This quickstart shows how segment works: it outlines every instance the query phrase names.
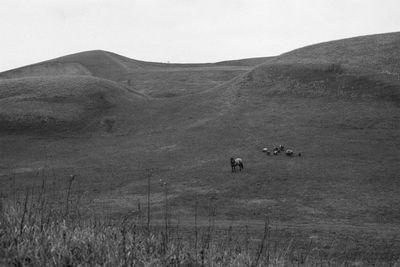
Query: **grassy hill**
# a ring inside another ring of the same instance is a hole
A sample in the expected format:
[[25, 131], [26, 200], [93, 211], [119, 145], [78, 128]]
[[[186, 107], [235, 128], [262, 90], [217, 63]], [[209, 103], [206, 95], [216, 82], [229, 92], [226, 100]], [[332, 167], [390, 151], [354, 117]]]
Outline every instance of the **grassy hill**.
[[32, 77], [13, 79], [8, 79], [0, 81], [0, 129], [3, 131], [39, 131], [43, 132], [50, 131], [67, 131], [72, 132], [76, 130], [88, 129], [92, 128], [96, 129], [105, 115], [115, 115], [116, 110], [127, 106], [131, 107], [129, 111], [133, 112], [140, 101], [144, 101], [145, 97], [121, 85], [111, 81], [87, 76], [64, 76], [54, 76]]
[[99, 50], [90, 51], [73, 54], [0, 73], [0, 79], [18, 78], [32, 76], [73, 75], [88, 75], [123, 83], [124, 85], [129, 86], [138, 91], [158, 97], [170, 97], [183, 95], [189, 93], [195, 93], [202, 90], [219, 85], [251, 69], [252, 67], [270, 59], [268, 58], [254, 58], [211, 63], [187, 64], [147, 62], [131, 59], [111, 52]]
[[[17, 78], [27, 76], [38, 76], [72, 74], [90, 75], [111, 80], [117, 80], [122, 75], [131, 70], [141, 68], [146, 65], [146, 62], [142, 62], [120, 56], [106, 51], [99, 50], [90, 51], [77, 53], [38, 63], [7, 71], [0, 74], [0, 77], [7, 78]], [[60, 71], [57, 72], [53, 69], [58, 67], [65, 71], [64, 72]]]
[[[35, 76], [52, 75], [74, 73], [78, 74], [91, 75], [116, 81], [125, 75], [138, 70], [160, 70], [162, 69], [183, 70], [187, 68], [193, 68], [198, 69], [233, 66], [239, 67], [241, 66], [252, 67], [271, 59], [267, 57], [252, 58], [235, 60], [212, 63], [169, 63], [149, 62], [132, 59], [111, 52], [100, 50], [93, 50], [91, 51], [81, 52], [26, 66], [14, 69], [0, 73], [0, 78], [15, 78], [29, 76]], [[61, 71], [57, 72], [53, 70], [58, 66], [64, 67], [64, 73]], [[75, 69], [80, 69], [80, 73]]]
[[319, 44], [301, 48], [274, 58], [254, 69], [239, 79], [238, 82], [243, 89], [258, 90], [264, 95], [272, 95], [293, 94], [301, 96], [325, 96], [343, 98], [351, 98], [356, 100], [372, 98], [382, 98], [399, 103], [400, 67], [399, 62], [400, 33], [386, 34], [358, 37]]
[[[62, 131], [76, 129], [94, 130], [99, 128], [91, 126], [99, 124], [103, 113], [111, 107], [116, 106], [123, 107], [129, 113], [132, 109], [131, 104], [125, 101], [129, 92], [134, 92], [133, 96], [137, 97], [140, 93], [159, 98], [169, 98], [198, 92], [217, 86], [250, 69], [254, 65], [262, 62], [267, 58], [246, 59], [210, 64], [172, 64], [138, 61], [109, 52], [98, 50], [78, 53], [35, 64], [0, 73], [0, 89], [2, 106], [0, 112], [2, 130], [24, 130], [42, 129], [42, 131]], [[124, 96], [110, 101], [105, 95], [103, 100], [92, 96], [98, 94], [103, 96], [103, 91], [114, 92], [124, 92]]]
[[[171, 64], [140, 61], [121, 56], [117, 54], [100, 50], [96, 50], [73, 54], [0, 73], [0, 88], [2, 105], [0, 112], [2, 130], [23, 130], [41, 129], [46, 131], [50, 130], [81, 129], [98, 129], [87, 125], [98, 124], [98, 120], [92, 121], [94, 117], [98, 117], [111, 107], [117, 105], [131, 111], [130, 104], [124, 101], [128, 91], [136, 93], [140, 92], [160, 98], [179, 96], [204, 90], [222, 83], [245, 71], [249, 70], [252, 65], [262, 62], [265, 58], [250, 59], [214, 64]], [[124, 96], [117, 100], [113, 98], [110, 102], [106, 95], [103, 99], [92, 97], [97, 94], [102, 95], [103, 91], [112, 92], [124, 92]]]
[[[78, 176], [74, 189], [91, 213], [136, 216], [147, 200], [147, 177], [151, 177], [151, 214], [153, 223], [160, 223], [164, 210], [164, 190], [159, 183], [160, 179], [167, 182], [170, 217], [179, 218], [181, 225], [192, 227], [196, 202], [198, 206], [199, 225], [206, 226], [212, 212], [217, 226], [234, 225], [260, 227], [266, 215], [270, 218], [272, 226], [293, 235], [314, 236], [321, 240], [328, 235], [341, 239], [349, 236], [363, 240], [366, 235], [374, 240], [395, 238], [400, 229], [399, 167], [400, 125], [399, 88], [397, 57], [400, 46], [398, 33], [353, 38], [325, 43], [299, 49], [276, 57], [267, 58], [262, 65], [259, 60], [248, 60], [258, 66], [251, 67], [242, 62], [205, 65], [131, 64], [115, 56], [111, 62], [115, 72], [109, 71], [117, 82], [79, 76], [87, 82], [102, 81], [94, 88], [104, 88], [108, 105], [95, 97], [101, 94], [87, 92], [85, 84], [77, 86], [76, 93], [84, 100], [81, 107], [71, 95], [76, 111], [71, 112], [60, 105], [61, 116], [110, 116], [116, 120], [116, 131], [91, 131], [92, 135], [76, 135], [72, 138], [55, 135], [39, 135], [26, 131], [22, 134], [2, 134], [0, 161], [0, 182], [2, 188], [16, 188], [27, 185], [38, 185], [41, 179], [31, 179], [36, 175], [53, 184], [52, 192], [61, 192], [65, 187], [65, 178], [74, 172]], [[280, 144], [302, 153], [302, 157], [268, 156], [260, 151], [264, 147], [271, 149]], [[243, 158], [245, 169], [239, 173], [231, 173], [229, 160], [231, 156]], [[100, 63], [91, 66], [79, 63], [79, 58], [67, 63], [80, 64], [91, 73], [101, 74]], [[2, 95], [10, 91], [9, 87], [21, 90], [16, 81], [2, 80]], [[19, 96], [5, 95], [7, 100], [18, 109]], [[98, 107], [94, 114], [77, 109], [90, 106]], [[27, 104], [22, 110], [29, 110], [30, 100], [18, 91]], [[134, 90], [153, 97], [144, 98], [128, 90]], [[55, 88], [63, 83], [52, 77], [55, 85], [46, 88]], [[34, 78], [19, 78], [28, 81]]]
[[276, 59], [276, 63], [333, 63], [342, 65], [342, 67], [352, 69], [377, 73], [395, 74], [399, 72], [400, 68], [398, 47], [400, 42], [400, 32], [363, 36], [328, 42], [313, 45], [294, 50], [284, 54]]

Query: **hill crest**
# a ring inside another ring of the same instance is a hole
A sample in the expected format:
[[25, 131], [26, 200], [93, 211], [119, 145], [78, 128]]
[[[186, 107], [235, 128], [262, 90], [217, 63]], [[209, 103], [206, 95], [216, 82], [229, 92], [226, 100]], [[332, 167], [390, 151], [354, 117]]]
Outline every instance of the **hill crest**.
[[116, 81], [120, 80], [131, 72], [153, 70], [166, 70], [178, 68], [196, 68], [229, 66], [246, 67], [251, 67], [259, 64], [270, 58], [268, 57], [251, 58], [211, 63], [167, 63], [143, 61], [129, 58], [115, 53], [103, 50], [91, 50], [75, 53], [17, 68], [5, 71], [0, 73], [0, 79], [19, 78], [29, 76], [73, 75], [90, 75]]
[[257, 66], [236, 80], [236, 85], [241, 89], [242, 93], [267, 96], [282, 95], [291, 95], [307, 97], [330, 97], [352, 99], [384, 99], [400, 103], [400, 32], [356, 37], [317, 44], [297, 49], [273, 58], [265, 63]]

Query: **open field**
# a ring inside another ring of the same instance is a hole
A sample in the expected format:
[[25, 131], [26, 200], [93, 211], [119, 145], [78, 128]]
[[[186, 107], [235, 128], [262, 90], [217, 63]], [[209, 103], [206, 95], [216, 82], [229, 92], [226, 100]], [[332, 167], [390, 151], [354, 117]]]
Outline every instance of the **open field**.
[[[149, 176], [152, 223], [163, 225], [165, 203], [164, 188], [160, 186], [160, 179], [167, 183], [167, 196], [172, 226], [179, 219], [181, 227], [191, 229], [197, 203], [198, 227], [208, 227], [211, 206], [215, 210], [214, 223], [216, 227], [249, 227], [262, 236], [265, 217], [269, 218], [271, 228], [282, 232], [277, 237], [290, 233], [306, 240], [313, 235], [321, 245], [335, 237], [341, 242], [347, 238], [353, 239], [353, 246], [366, 252], [382, 240], [398, 244], [400, 231], [400, 101], [399, 58], [400, 33], [336, 41], [303, 48], [276, 57], [263, 59], [265, 63], [250, 60], [219, 63], [190, 65], [147, 63], [127, 59], [109, 52], [78, 54], [42, 64], [61, 64], [58, 69], [69, 68], [68, 76], [48, 75], [48, 68], [39, 64], [0, 74], [11, 79], [0, 80], [0, 102], [10, 106], [0, 106], [0, 119], [10, 112], [24, 118], [44, 107], [39, 119], [55, 117], [57, 121], [69, 116], [81, 117], [84, 124], [71, 130], [55, 125], [51, 130], [35, 131], [36, 122], [27, 125], [12, 119], [13, 127], [0, 132], [0, 186], [4, 198], [12, 199], [14, 194], [23, 195], [26, 186], [40, 188], [43, 179], [54, 195], [64, 195], [70, 173], [77, 175], [72, 188], [90, 215], [137, 219], [139, 207], [146, 208]], [[271, 149], [280, 144], [302, 153], [302, 157], [268, 156], [260, 151], [264, 147]], [[231, 173], [229, 162], [231, 155], [243, 158], [245, 167], [242, 172]], [[78, 108], [57, 111], [58, 103], [70, 103]], [[114, 120], [111, 128], [103, 126], [106, 118]], [[101, 96], [113, 105], [107, 106], [95, 96]], [[36, 78], [19, 76], [34, 72]], [[10, 88], [15, 88], [15, 94], [9, 96]], [[85, 71], [71, 75], [77, 69]], [[44, 69], [47, 74], [37, 77]]]

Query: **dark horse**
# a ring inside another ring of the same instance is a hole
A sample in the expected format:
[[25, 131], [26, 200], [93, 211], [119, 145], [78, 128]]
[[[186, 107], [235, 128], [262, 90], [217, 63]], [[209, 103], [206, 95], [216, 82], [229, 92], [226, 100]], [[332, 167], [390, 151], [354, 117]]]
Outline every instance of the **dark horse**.
[[240, 171], [245, 168], [244, 167], [243, 162], [241, 158], [235, 158], [237, 159], [231, 158], [230, 160], [232, 171], [232, 172], [236, 172], [236, 166], [240, 167], [239, 168], [239, 172]]

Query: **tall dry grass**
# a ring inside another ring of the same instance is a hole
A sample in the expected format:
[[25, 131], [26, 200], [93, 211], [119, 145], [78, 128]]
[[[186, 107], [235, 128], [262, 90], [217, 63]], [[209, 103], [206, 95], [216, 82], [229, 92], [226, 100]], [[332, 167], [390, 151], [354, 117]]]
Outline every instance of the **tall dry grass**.
[[265, 218], [264, 230], [251, 235], [247, 226], [240, 228], [236, 227], [218, 228], [215, 223], [216, 207], [209, 203], [208, 226], [198, 227], [198, 202], [196, 201], [193, 223], [194, 227], [181, 226], [178, 217], [175, 224], [169, 223], [168, 198], [167, 184], [163, 184], [165, 192], [165, 221], [160, 225], [150, 224], [150, 218], [144, 221], [139, 207], [137, 216], [112, 219], [106, 216], [87, 215], [83, 216], [79, 196], [74, 195], [73, 190], [75, 176], [71, 176], [66, 185], [65, 197], [53, 195], [46, 187], [45, 180], [38, 189], [29, 188], [12, 198], [0, 197], [0, 266], [203, 266], [353, 266], [376, 265], [399, 266], [399, 256], [388, 242], [386, 254], [379, 258], [368, 257], [369, 251], [356, 255], [349, 252], [344, 254], [331, 244], [325, 248], [311, 240], [299, 243], [293, 238], [281, 241], [272, 238], [273, 233], [269, 218]]

